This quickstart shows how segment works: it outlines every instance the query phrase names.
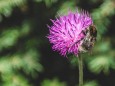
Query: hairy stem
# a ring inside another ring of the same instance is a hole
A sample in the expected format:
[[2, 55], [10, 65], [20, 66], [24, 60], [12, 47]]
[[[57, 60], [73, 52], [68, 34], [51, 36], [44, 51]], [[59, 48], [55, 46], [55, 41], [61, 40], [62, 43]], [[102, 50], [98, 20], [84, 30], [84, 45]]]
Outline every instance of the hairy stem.
[[83, 86], [83, 59], [80, 54], [78, 58], [79, 68], [79, 86]]

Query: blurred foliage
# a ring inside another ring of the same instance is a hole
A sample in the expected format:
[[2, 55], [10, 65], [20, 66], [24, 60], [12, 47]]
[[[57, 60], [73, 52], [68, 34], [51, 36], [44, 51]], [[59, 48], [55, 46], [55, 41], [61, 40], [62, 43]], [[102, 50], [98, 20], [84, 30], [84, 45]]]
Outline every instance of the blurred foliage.
[[[66, 15], [68, 12], [68, 10], [76, 11], [77, 7], [79, 9], [84, 9], [88, 10], [91, 14], [98, 32], [97, 42], [95, 46], [91, 52], [90, 53], [92, 54], [83, 54], [85, 66], [88, 70], [87, 70], [93, 76], [92, 72], [93, 73], [99, 76], [100, 73], [107, 74], [111, 74], [111, 70], [115, 70], [115, 45], [114, 34], [112, 34], [112, 31], [114, 31], [115, 26], [111, 25], [115, 22], [113, 18], [115, 18], [115, 0], [61, 0], [0, 0], [0, 86], [39, 86], [39, 84], [42, 86], [75, 86], [75, 84], [73, 85], [67, 85], [70, 83], [75, 80], [72, 77], [72, 81], [68, 82], [67, 81], [61, 82], [62, 79], [58, 78], [59, 79], [55, 78], [51, 80], [45, 78], [50, 78], [50, 76], [55, 77], [55, 76], [48, 74], [50, 73], [46, 71], [47, 67], [48, 69], [51, 73], [54, 73], [54, 71], [59, 72], [56, 70], [61, 70], [61, 67], [63, 67], [64, 62], [58, 61], [55, 57], [56, 61], [52, 60], [54, 62], [48, 62], [47, 57], [49, 60], [52, 56], [53, 58], [52, 53], [48, 53], [48, 55], [46, 51], [49, 51], [48, 42], [45, 38], [46, 35], [48, 30], [45, 24], [49, 24], [49, 20], [48, 19], [57, 17], [60, 15]], [[77, 64], [77, 58], [74, 56], [68, 56], [68, 59], [70, 63], [70, 67], [75, 68], [76, 68]], [[90, 81], [85, 83], [84, 86], [102, 86], [98, 84], [97, 84], [99, 80], [99, 79], [95, 81]], [[68, 73], [69, 75], [69, 70], [65, 72], [65, 70], [64, 70], [64, 74]], [[40, 72], [43, 73], [40, 75], [44, 77], [40, 78], [39, 79]], [[90, 76], [83, 81], [85, 81], [89, 80]], [[46, 63], [42, 64], [41, 59], [44, 63], [44, 58]], [[36, 78], [37, 84], [33, 82]], [[71, 76], [67, 78], [71, 80]], [[54, 66], [50, 68], [48, 65], [53, 66]], [[45, 53], [43, 50], [45, 46]], [[60, 75], [60, 77], [63, 73], [62, 71]], [[107, 82], [112, 82], [108, 80]], [[60, 62], [60, 65], [57, 63]], [[76, 85], [78, 84], [76, 81]], [[49, 77], [46, 76], [49, 75]], [[62, 76], [65, 77], [67, 76]]]
[[[107, 30], [107, 28], [110, 23], [110, 18], [109, 17], [115, 14], [115, 6], [114, 2], [115, 4], [114, 0], [105, 0], [105, 2], [103, 2], [103, 4], [98, 8], [93, 10], [92, 16], [96, 25], [97, 29], [98, 27], [98, 32], [100, 35], [105, 33]], [[102, 29], [99, 29], [100, 28]]]
[[25, 4], [26, 0], [0, 0], [0, 20], [2, 20], [2, 15], [6, 16], [4, 17], [9, 17], [11, 14], [14, 8], [14, 7], [18, 6], [16, 7], [20, 7]]
[[[27, 82], [23, 76], [19, 75], [15, 75], [11, 74], [12, 75], [7, 74], [9, 75], [3, 77], [4, 84], [1, 86], [33, 86]], [[22, 84], [22, 82], [23, 82], [23, 83]]]
[[[74, 0], [72, 1], [66, 1], [61, 5], [60, 6], [59, 10], [57, 11], [57, 15], [66, 15], [68, 12], [68, 10], [75, 11], [76, 11], [76, 5]], [[65, 8], [66, 8], [66, 9], [65, 10]]]
[[[2, 82], [0, 86], [32, 86], [32, 85], [29, 81], [26, 76], [32, 75], [30, 76], [33, 77], [37, 77], [39, 71], [40, 73], [43, 69], [42, 65], [39, 62], [40, 53], [36, 50], [39, 50], [34, 46], [38, 43], [33, 42], [35, 40], [30, 38], [25, 41], [27, 42], [21, 42], [22, 39], [28, 36], [31, 30], [31, 25], [29, 21], [30, 20], [23, 20], [22, 24], [20, 25], [10, 25], [10, 27], [4, 25], [1, 31], [2, 31], [0, 35], [0, 53], [4, 53], [6, 54], [1, 54], [0, 61], [0, 68], [1, 80]], [[7, 17], [13, 16], [12, 15], [12, 13], [15, 8], [16, 10], [16, 7], [20, 7], [18, 8], [22, 9], [22, 7], [26, 6], [27, 0], [0, 0], [0, 19], [2, 24], [2, 21], [5, 21], [4, 16]], [[30, 41], [34, 43], [32, 43], [31, 45]], [[7, 51], [9, 52], [6, 52]]]
[[115, 60], [115, 59], [111, 58], [110, 56], [104, 55], [103, 56], [99, 55], [100, 56], [94, 57], [95, 58], [91, 60], [88, 64], [90, 71], [97, 73], [100, 73], [102, 70], [104, 73], [108, 73], [110, 68], [115, 68], [115, 62], [114, 64]]
[[96, 81], [89, 81], [91, 82], [87, 82], [83, 85], [86, 86], [99, 86], [99, 83], [98, 85]]
[[68, 86], [63, 82], [61, 82], [56, 78], [52, 80], [45, 79], [41, 84], [41, 86]]
[[34, 0], [34, 1], [39, 3], [40, 2], [45, 2], [45, 4], [47, 7], [51, 7], [51, 5], [56, 3], [58, 0]]
[[[0, 50], [3, 50], [1, 49], [12, 47], [14, 45], [15, 45], [19, 38], [23, 36], [28, 34], [29, 32], [29, 28], [30, 30], [29, 25], [27, 22], [23, 22], [25, 23], [20, 27], [15, 27], [17, 26], [13, 27], [7, 29], [9, 30], [5, 30], [1, 33], [0, 40], [1, 41], [3, 41], [0, 43], [1, 47], [0, 45]], [[20, 30], [20, 28], [21, 28], [21, 29]]]

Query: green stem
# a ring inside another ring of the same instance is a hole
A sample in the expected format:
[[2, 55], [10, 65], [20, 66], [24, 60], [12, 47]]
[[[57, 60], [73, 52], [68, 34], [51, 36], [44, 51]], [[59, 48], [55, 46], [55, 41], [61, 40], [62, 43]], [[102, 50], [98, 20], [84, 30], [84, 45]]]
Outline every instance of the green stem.
[[79, 68], [79, 86], [83, 86], [83, 59], [80, 54], [78, 58]]

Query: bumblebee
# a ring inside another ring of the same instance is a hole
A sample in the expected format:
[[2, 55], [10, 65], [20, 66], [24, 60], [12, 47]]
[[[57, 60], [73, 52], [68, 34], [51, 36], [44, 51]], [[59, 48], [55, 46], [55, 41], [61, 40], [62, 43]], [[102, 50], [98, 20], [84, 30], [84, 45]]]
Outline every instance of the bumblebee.
[[96, 43], [97, 32], [96, 27], [94, 25], [90, 25], [89, 27], [82, 31], [82, 32], [85, 36], [81, 41], [81, 46], [79, 46], [78, 50], [79, 48], [79, 52], [85, 52], [89, 51], [93, 48], [95, 41]]

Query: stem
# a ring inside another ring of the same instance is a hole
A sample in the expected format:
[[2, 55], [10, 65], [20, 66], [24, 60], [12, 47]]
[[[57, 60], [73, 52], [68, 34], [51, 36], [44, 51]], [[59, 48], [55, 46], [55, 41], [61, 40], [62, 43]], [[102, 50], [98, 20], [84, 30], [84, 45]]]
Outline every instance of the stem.
[[79, 86], [83, 86], [83, 59], [80, 54], [78, 58], [79, 68]]

